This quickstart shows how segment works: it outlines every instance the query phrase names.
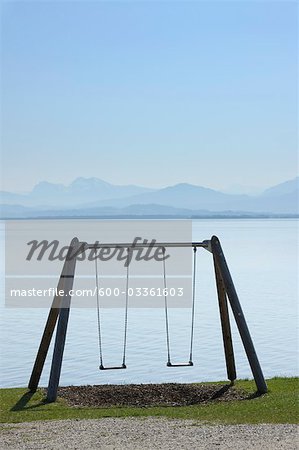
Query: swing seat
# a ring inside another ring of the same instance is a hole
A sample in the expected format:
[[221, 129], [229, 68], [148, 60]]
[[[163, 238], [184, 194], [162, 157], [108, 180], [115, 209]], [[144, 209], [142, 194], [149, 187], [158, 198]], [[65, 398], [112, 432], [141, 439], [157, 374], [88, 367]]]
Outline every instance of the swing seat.
[[114, 366], [106, 367], [102, 365], [99, 366], [99, 369], [102, 370], [112, 370], [125, 369], [128, 367], [124, 364], [120, 365], [122, 366]]
[[167, 367], [178, 367], [193, 366], [193, 362], [191, 361], [187, 362], [189, 363], [175, 363], [167, 362]]

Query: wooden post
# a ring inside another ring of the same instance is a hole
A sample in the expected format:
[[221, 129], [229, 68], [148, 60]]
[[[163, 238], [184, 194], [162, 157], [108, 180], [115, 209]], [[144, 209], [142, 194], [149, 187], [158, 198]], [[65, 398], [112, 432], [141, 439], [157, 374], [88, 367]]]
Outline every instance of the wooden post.
[[[30, 378], [28, 386], [31, 392], [35, 392], [38, 386], [44, 365], [55, 328], [57, 320], [60, 310], [61, 298], [59, 295], [55, 295], [51, 307], [40, 344]], [[69, 262], [66, 257], [57, 287], [57, 292], [65, 289], [64, 285], [65, 277], [68, 273], [69, 267], [68, 269]], [[71, 242], [70, 246], [70, 250], [78, 243], [78, 239], [74, 238]]]
[[48, 386], [47, 395], [47, 402], [55, 402], [57, 398], [57, 391], [58, 389], [61, 370], [63, 355], [65, 343], [67, 327], [68, 323], [70, 308], [70, 295], [68, 298], [64, 297], [65, 303], [64, 307], [60, 311], [57, 328], [54, 349], [53, 353], [51, 369]]
[[[63, 275], [64, 281], [64, 295], [61, 299], [60, 310], [55, 339], [51, 368], [47, 393], [47, 401], [52, 402], [56, 401], [61, 369], [64, 350], [70, 309], [71, 297], [70, 292], [73, 286], [74, 277], [76, 264], [76, 252], [78, 249], [79, 240], [76, 238], [72, 240], [69, 253], [66, 258], [66, 274]], [[72, 252], [74, 252], [75, 256], [72, 258]]]
[[238, 297], [237, 293], [234, 286], [233, 281], [224, 256], [219, 240], [216, 236], [212, 236], [211, 242], [213, 255], [215, 256], [217, 264], [219, 268], [230, 303], [242, 341], [252, 372], [259, 393], [263, 394], [267, 392], [267, 387], [252, 340], [250, 334]]
[[[50, 310], [43, 334], [38, 351], [32, 371], [28, 386], [31, 392], [35, 392], [37, 389], [48, 351], [53, 334], [56, 324], [59, 312], [60, 297], [55, 296]], [[62, 289], [62, 279], [61, 276], [58, 284], [59, 290]]]
[[236, 371], [232, 338], [229, 318], [229, 314], [227, 302], [227, 298], [225, 289], [222, 277], [216, 261], [215, 255], [213, 255], [215, 274], [220, 314], [225, 357], [226, 361], [227, 375], [229, 380], [233, 383], [236, 378]]

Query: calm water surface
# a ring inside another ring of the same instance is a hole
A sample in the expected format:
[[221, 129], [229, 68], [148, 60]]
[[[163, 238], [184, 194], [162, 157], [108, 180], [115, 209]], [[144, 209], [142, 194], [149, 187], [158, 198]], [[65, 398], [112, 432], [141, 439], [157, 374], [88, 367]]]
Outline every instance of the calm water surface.
[[[294, 219], [253, 220], [199, 220], [193, 222], [193, 240], [209, 239], [214, 233], [220, 238], [251, 333], [265, 377], [298, 375], [298, 315], [298, 221]], [[198, 253], [197, 290], [194, 347], [194, 367], [166, 368], [166, 341], [163, 310], [139, 309], [129, 310], [129, 329], [128, 333], [127, 370], [102, 372], [98, 371], [98, 346], [96, 309], [72, 309], [71, 313], [61, 377], [61, 385], [111, 383], [186, 382], [226, 379], [226, 374], [211, 254], [203, 250]], [[4, 273], [2, 260], [1, 274], [0, 387], [25, 386], [28, 381], [48, 312], [44, 309], [4, 309]], [[112, 365], [121, 363], [123, 320], [123, 310], [103, 310], [103, 333], [105, 362]], [[169, 311], [171, 328], [171, 346], [174, 360], [187, 361], [190, 331], [190, 310], [173, 310]], [[238, 378], [251, 377], [251, 373], [234, 323], [232, 324]], [[50, 358], [48, 358], [40, 384], [46, 385], [48, 381]], [[4, 233], [2, 224], [1, 233], [1, 246], [3, 247]]]

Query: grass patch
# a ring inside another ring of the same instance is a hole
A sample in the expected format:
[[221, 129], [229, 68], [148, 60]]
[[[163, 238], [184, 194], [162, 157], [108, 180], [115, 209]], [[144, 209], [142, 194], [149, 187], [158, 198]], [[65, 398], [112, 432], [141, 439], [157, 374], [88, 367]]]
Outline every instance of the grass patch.
[[253, 381], [238, 380], [234, 389], [246, 390], [251, 397], [245, 400], [222, 402], [176, 407], [150, 407], [146, 408], [130, 407], [116, 407], [104, 408], [82, 407], [69, 407], [64, 400], [60, 399], [55, 403], [50, 404], [46, 402], [43, 390], [39, 390], [34, 394], [29, 393], [26, 388], [0, 389], [1, 408], [0, 413], [0, 423], [14, 423], [41, 420], [84, 419], [91, 419], [107, 417], [137, 417], [158, 416], [172, 418], [199, 420], [208, 423], [236, 424], [249, 423], [298, 423], [299, 378], [274, 378], [267, 381], [269, 390], [268, 394], [258, 397], [254, 396], [255, 392], [255, 385]]

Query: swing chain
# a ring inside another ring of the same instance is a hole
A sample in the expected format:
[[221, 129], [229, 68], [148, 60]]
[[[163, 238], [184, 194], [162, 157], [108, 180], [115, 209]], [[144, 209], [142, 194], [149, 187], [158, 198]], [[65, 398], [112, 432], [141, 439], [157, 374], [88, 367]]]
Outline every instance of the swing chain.
[[164, 292], [164, 299], [165, 319], [166, 332], [167, 350], [167, 366], [171, 366], [170, 346], [169, 331], [168, 309], [167, 298], [167, 289], [166, 276], [165, 255], [166, 250], [164, 246], [163, 248], [163, 272]]
[[171, 364], [170, 347], [170, 343], [169, 322], [168, 311], [167, 292], [165, 259], [164, 257], [165, 251], [165, 247], [163, 247], [163, 266], [164, 292], [164, 297], [165, 319], [166, 330], [167, 352], [167, 367], [184, 366], [193, 366], [193, 352], [194, 330], [195, 308], [196, 274], [196, 257], [197, 247], [193, 245], [193, 272], [192, 295], [192, 301], [191, 322], [190, 345], [190, 349], [189, 362], [186, 364]]
[[118, 367], [105, 367], [103, 361], [102, 337], [101, 336], [101, 317], [100, 310], [99, 287], [98, 262], [97, 264], [97, 252], [95, 255], [95, 261], [96, 283], [96, 295], [97, 311], [98, 333], [99, 358], [100, 365], [99, 366], [100, 370], [126, 368], [126, 354], [127, 338], [128, 316], [129, 291], [129, 273], [130, 253], [131, 249], [127, 247], [127, 261], [126, 284], [126, 294], [125, 305], [124, 328], [124, 333], [123, 354], [122, 365]]
[[126, 368], [126, 354], [127, 336], [128, 316], [128, 310], [129, 290], [129, 273], [130, 257], [130, 253], [131, 249], [127, 247], [127, 262], [126, 283], [126, 290], [125, 309], [124, 330], [124, 337], [123, 356], [123, 360], [122, 364], [123, 368]]
[[101, 337], [101, 326], [100, 309], [99, 290], [98, 270], [97, 257], [97, 253], [96, 251], [95, 258], [95, 262], [96, 282], [96, 294], [97, 308], [97, 312], [98, 332], [98, 341], [99, 349], [100, 369], [104, 367], [103, 362], [102, 340]]
[[197, 248], [195, 245], [193, 248], [193, 276], [192, 297], [192, 305], [191, 322], [191, 326], [190, 347], [190, 351], [189, 364], [193, 366], [193, 350], [194, 332], [194, 328], [195, 308], [195, 300], [196, 280], [196, 256]]

